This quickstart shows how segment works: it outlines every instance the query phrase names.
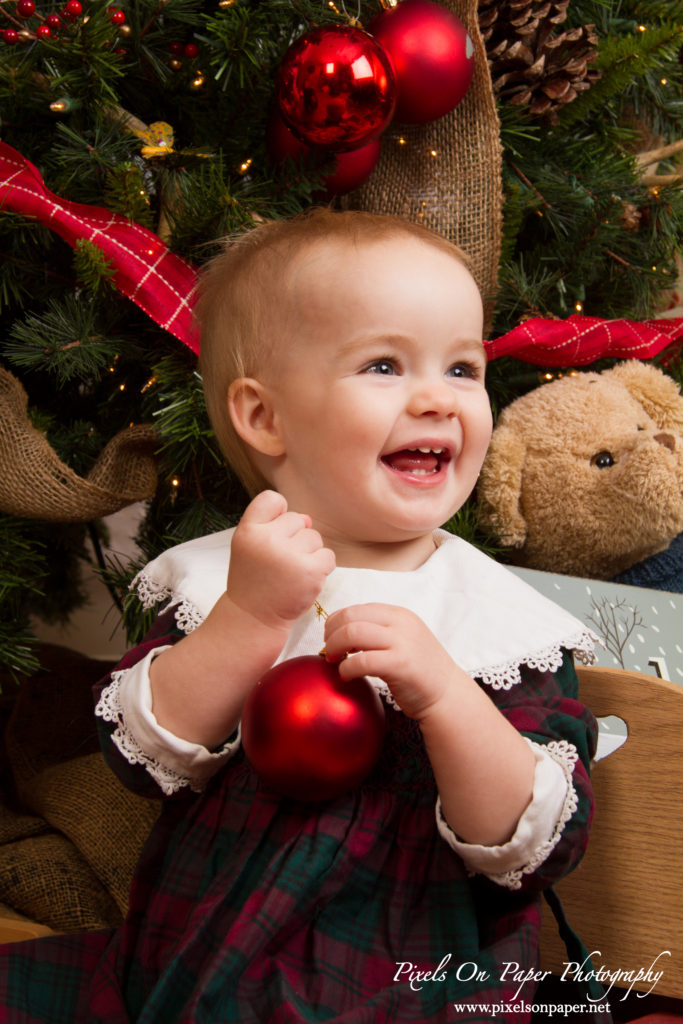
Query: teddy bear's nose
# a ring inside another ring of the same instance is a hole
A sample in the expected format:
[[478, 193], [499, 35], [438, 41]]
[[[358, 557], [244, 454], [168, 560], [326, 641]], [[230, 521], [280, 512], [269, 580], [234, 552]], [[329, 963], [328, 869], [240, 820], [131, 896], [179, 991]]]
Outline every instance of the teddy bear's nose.
[[655, 441], [663, 445], [673, 452], [675, 449], [675, 439], [673, 435], [666, 433], [659, 433], [654, 436]]

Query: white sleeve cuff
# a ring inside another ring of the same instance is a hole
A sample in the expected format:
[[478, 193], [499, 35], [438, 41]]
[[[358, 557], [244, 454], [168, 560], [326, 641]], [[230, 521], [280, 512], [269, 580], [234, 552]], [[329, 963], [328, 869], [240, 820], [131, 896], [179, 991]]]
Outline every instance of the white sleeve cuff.
[[552, 741], [546, 745], [528, 740], [536, 760], [532, 799], [520, 817], [514, 834], [506, 843], [496, 846], [485, 846], [466, 843], [459, 839], [444, 818], [440, 800], [437, 800], [436, 816], [438, 830], [447, 843], [460, 855], [469, 871], [486, 875], [494, 881], [511, 889], [520, 889], [522, 875], [533, 872], [548, 856], [559, 840], [566, 824], [576, 809], [578, 802], [572, 780], [573, 770], [577, 757], [576, 747], [566, 741]]
[[106, 721], [118, 724], [111, 739], [129, 763], [144, 765], [165, 794], [169, 795], [186, 786], [199, 792], [209, 779], [234, 753], [240, 745], [239, 729], [234, 740], [225, 743], [218, 752], [212, 752], [202, 745], [190, 742], [178, 737], [158, 723], [153, 713], [149, 669], [152, 659], [169, 647], [157, 647], [131, 668], [120, 670], [112, 674], [112, 682], [103, 690], [95, 712]]

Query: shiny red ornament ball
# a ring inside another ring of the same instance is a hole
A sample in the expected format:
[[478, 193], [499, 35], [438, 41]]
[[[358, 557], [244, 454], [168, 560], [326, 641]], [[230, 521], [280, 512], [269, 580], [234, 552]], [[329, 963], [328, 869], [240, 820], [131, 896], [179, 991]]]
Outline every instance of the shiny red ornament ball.
[[242, 713], [241, 734], [245, 754], [266, 787], [281, 795], [302, 801], [329, 800], [350, 790], [361, 783], [371, 771], [381, 751], [385, 730], [385, 715], [382, 700], [368, 680], [362, 677], [348, 681], [341, 680], [337, 667], [319, 655], [294, 658], [276, 665], [266, 673], [248, 697]]
[[[333, 158], [333, 167], [324, 179], [322, 189], [313, 194], [313, 200], [326, 202], [337, 196], [344, 195], [361, 185], [370, 175], [378, 162], [381, 146], [379, 139], [375, 139], [356, 150], [334, 153]], [[298, 140], [285, 124], [281, 117], [276, 113], [271, 119], [268, 127], [266, 139], [269, 158], [274, 164], [280, 164], [289, 159], [306, 167], [306, 162], [314, 159], [316, 151]]]
[[79, 16], [82, 12], [82, 5], [79, 0], [68, 0], [68, 1], [64, 9], [64, 14], [68, 17], [73, 19]]
[[334, 25], [318, 27], [306, 33], [294, 43], [286, 55], [279, 70], [277, 93], [280, 112], [286, 124], [299, 140], [310, 146], [322, 146], [337, 152], [356, 149], [378, 137], [392, 119], [396, 93], [394, 75], [390, 59], [376, 40], [358, 27]]
[[52, 34], [50, 28], [47, 24], [41, 24], [35, 29], [36, 38], [44, 40], [51, 38]]
[[2, 33], [2, 37], [4, 42], [9, 45], [15, 45], [18, 41], [18, 32], [14, 29], [4, 29]]
[[445, 7], [430, 0], [403, 0], [395, 6], [381, 11], [367, 28], [391, 57], [394, 68], [397, 86], [397, 99], [394, 117], [396, 121], [409, 124], [424, 124], [439, 118], [453, 109], [462, 99], [470, 86], [474, 69], [474, 50], [472, 41], [463, 23]]

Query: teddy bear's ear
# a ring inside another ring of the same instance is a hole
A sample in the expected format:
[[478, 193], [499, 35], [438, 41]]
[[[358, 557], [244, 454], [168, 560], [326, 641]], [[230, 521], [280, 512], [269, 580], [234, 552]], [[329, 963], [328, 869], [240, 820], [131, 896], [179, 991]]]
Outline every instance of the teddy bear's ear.
[[654, 365], [635, 360], [629, 360], [603, 372], [604, 376], [621, 383], [643, 407], [647, 415], [662, 429], [670, 430], [683, 435], [683, 397], [677, 384], [672, 378]]
[[506, 547], [521, 548], [525, 543], [527, 531], [526, 524], [520, 508], [522, 473], [525, 458], [526, 446], [516, 430], [504, 423], [499, 423], [494, 431], [488, 452], [477, 484], [477, 505], [479, 518], [483, 527], [496, 535], [500, 543]]

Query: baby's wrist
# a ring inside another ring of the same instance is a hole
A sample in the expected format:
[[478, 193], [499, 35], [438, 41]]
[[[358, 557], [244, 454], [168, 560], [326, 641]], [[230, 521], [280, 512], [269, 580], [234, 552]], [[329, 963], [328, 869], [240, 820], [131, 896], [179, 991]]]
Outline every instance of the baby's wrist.
[[269, 611], [267, 607], [252, 605], [226, 591], [217, 601], [208, 618], [215, 621], [223, 631], [229, 622], [231, 629], [237, 628], [245, 634], [258, 634], [260, 639], [272, 636], [274, 642], [279, 642], [283, 645], [295, 623], [295, 619], [289, 620]]

